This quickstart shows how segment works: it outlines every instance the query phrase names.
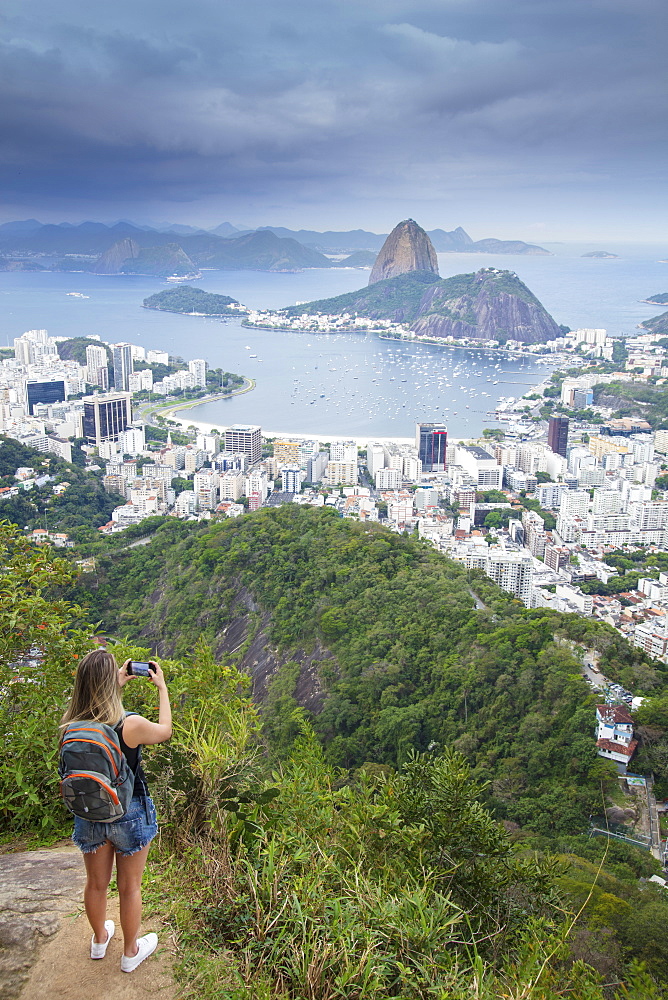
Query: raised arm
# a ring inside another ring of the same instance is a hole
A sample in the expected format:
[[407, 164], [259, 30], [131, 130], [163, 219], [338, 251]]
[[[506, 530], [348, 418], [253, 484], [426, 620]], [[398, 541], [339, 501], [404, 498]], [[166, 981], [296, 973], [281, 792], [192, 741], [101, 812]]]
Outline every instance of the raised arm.
[[[149, 679], [159, 690], [159, 707], [158, 722], [154, 723], [139, 715], [129, 715], [125, 721], [123, 728], [123, 739], [128, 746], [133, 748], [141, 744], [146, 745], [158, 744], [169, 740], [172, 734], [172, 728], [171, 709], [167, 687], [162, 669], [156, 661], [149, 661], [152, 669], [149, 675]], [[125, 672], [128, 664], [124, 664], [119, 673]]]

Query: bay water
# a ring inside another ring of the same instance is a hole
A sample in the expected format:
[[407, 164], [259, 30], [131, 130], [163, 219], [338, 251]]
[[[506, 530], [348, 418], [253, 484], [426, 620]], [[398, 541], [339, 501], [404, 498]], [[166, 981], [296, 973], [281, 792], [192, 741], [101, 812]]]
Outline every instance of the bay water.
[[[323, 440], [336, 437], [411, 439], [416, 420], [444, 420], [452, 437], [474, 436], [493, 423], [489, 415], [502, 397], [517, 397], [547, 376], [554, 364], [528, 356], [514, 358], [497, 352], [383, 340], [373, 334], [302, 334], [244, 328], [239, 321], [177, 315], [144, 309], [141, 301], [169, 283], [145, 276], [101, 276], [84, 273], [32, 272], [1, 272], [0, 277], [0, 344], [9, 344], [26, 329], [47, 328], [51, 336], [99, 336], [107, 342], [129, 341], [147, 348], [160, 348], [187, 359], [202, 357], [212, 366], [253, 377], [256, 389], [239, 397], [202, 404], [189, 411], [186, 419], [222, 427], [235, 423], [259, 423], [267, 433], [310, 434]], [[668, 291], [668, 246], [548, 244], [553, 256], [516, 256], [485, 254], [439, 254], [439, 264], [442, 277], [490, 266], [514, 270], [559, 323], [573, 327], [604, 327], [613, 336], [635, 335], [638, 323], [664, 310], [640, 301], [653, 294]], [[332, 268], [290, 273], [247, 271], [207, 271], [193, 284], [208, 291], [228, 294], [252, 308], [276, 308], [339, 294], [367, 285], [369, 270]], [[590, 249], [604, 249], [619, 256], [613, 260], [582, 257]]]

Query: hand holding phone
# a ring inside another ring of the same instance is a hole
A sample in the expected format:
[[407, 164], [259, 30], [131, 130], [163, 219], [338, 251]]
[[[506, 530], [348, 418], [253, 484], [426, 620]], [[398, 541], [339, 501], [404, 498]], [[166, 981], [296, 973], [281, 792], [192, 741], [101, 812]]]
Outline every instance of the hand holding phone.
[[136, 676], [149, 677], [151, 673], [155, 673], [155, 669], [149, 662], [143, 661], [130, 661], [127, 667], [127, 672], [129, 675]]

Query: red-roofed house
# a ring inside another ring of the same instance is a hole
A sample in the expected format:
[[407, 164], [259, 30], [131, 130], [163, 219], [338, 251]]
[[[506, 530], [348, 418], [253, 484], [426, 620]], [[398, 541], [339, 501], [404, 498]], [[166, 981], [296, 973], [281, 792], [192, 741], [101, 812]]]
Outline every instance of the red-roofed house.
[[633, 738], [633, 720], [627, 708], [620, 705], [598, 705], [596, 710], [597, 726], [597, 751], [600, 756], [613, 760], [624, 765], [628, 765], [639, 742]]

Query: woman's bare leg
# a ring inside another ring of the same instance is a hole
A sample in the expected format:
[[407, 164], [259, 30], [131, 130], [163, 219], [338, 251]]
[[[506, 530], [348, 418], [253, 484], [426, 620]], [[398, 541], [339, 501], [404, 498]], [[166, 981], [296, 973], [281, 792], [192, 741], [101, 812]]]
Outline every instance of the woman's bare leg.
[[94, 932], [94, 938], [97, 943], [104, 943], [108, 937], [105, 927], [107, 896], [107, 892], [112, 872], [115, 849], [113, 845], [108, 841], [93, 853], [84, 853], [83, 857], [87, 875], [84, 897], [85, 908], [88, 919]]
[[149, 850], [150, 844], [140, 851], [129, 856], [116, 855], [117, 877], [120, 907], [120, 920], [124, 938], [124, 954], [129, 957], [136, 955], [138, 949], [137, 940], [141, 923], [142, 900], [141, 893], [141, 881]]

